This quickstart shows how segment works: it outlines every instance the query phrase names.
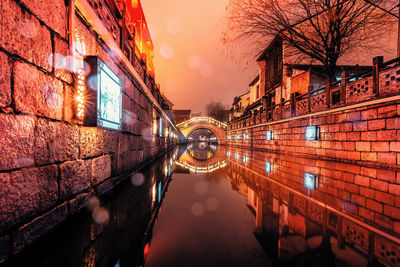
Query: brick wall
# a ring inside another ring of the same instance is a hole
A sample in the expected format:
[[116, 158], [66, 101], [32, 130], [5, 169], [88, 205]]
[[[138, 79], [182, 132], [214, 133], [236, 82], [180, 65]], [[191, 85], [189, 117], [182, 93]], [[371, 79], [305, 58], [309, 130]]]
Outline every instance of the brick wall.
[[[400, 100], [376, 104], [372, 103], [363, 107], [351, 108], [338, 111], [333, 110], [325, 114], [307, 116], [240, 129], [228, 131], [226, 135], [229, 135], [228, 146], [250, 148], [266, 151], [271, 151], [290, 154], [295, 153], [304, 156], [331, 159], [348, 162], [356, 162], [367, 165], [380, 165], [388, 167], [397, 168], [400, 163]], [[310, 125], [317, 125], [319, 129], [319, 138], [315, 141], [305, 141], [305, 128]], [[272, 130], [273, 140], [267, 142], [266, 135], [267, 130]], [[245, 132], [248, 136], [247, 140], [242, 140]], [[237, 134], [239, 139], [234, 140]]]
[[[73, 106], [74, 80], [71, 72], [65, 69], [64, 59], [69, 55], [71, 49], [67, 39], [68, 9], [63, 0], [40, 1], [24, 0], [2, 0], [0, 8], [0, 144], [2, 154], [0, 161], [0, 261], [11, 253], [15, 253], [83, 207], [87, 199], [94, 195], [100, 195], [109, 190], [122, 180], [133, 170], [153, 159], [158, 154], [175, 145], [175, 141], [166, 137], [157, 137], [153, 135], [153, 120], [162, 116], [164, 129], [171, 126], [164, 114], [152, 102], [134, 75], [108, 53], [108, 49], [91, 28], [84, 24], [82, 19], [76, 15], [74, 34], [78, 36], [88, 55], [97, 55], [119, 75], [123, 83], [123, 114], [121, 131], [112, 131], [96, 127], [84, 127], [81, 121], [75, 120]], [[18, 242], [22, 235], [24, 242]]]

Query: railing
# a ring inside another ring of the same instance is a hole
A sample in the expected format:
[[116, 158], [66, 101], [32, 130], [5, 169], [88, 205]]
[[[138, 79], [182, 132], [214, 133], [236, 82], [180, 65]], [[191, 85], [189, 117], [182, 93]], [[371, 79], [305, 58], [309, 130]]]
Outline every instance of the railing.
[[193, 118], [178, 124], [177, 127], [182, 130], [183, 129], [188, 127], [192, 124], [203, 123], [215, 125], [215, 126], [223, 129], [226, 130], [228, 129], [228, 125], [213, 118], [209, 117], [195, 117]]
[[[348, 105], [367, 101], [373, 99], [400, 94], [400, 57], [384, 63], [382, 57], [377, 57], [373, 59], [373, 65], [371, 69], [356, 74], [351, 76], [346, 76], [346, 72], [342, 72], [342, 79], [333, 83], [327, 81], [326, 85], [319, 88], [310, 90], [306, 93], [301, 95], [292, 94], [291, 99], [275, 105], [264, 108], [255, 114], [247, 114], [229, 121], [229, 129], [236, 129], [246, 127], [257, 124], [280, 120], [331, 109]], [[260, 116], [260, 122], [257, 121], [257, 116]]]

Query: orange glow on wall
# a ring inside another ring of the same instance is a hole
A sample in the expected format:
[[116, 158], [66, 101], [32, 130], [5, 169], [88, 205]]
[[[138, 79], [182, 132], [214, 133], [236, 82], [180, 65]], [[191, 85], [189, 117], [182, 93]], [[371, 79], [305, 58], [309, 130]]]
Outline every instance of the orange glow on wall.
[[75, 100], [76, 106], [76, 117], [81, 120], [84, 118], [84, 110], [85, 94], [84, 96], [85, 90], [85, 86], [86, 88], [85, 81], [85, 77], [84, 72], [81, 68], [81, 70], [78, 70], [77, 77], [77, 84]]
[[138, 58], [143, 60], [146, 62], [146, 66], [151, 76], [154, 78], [154, 66], [153, 62], [154, 54], [154, 46], [150, 34], [146, 19], [145, 18], [140, 0], [125, 0], [125, 2], [127, 13], [126, 15], [128, 28], [134, 30], [135, 34], [135, 44], [137, 49], [135, 49], [135, 53]]

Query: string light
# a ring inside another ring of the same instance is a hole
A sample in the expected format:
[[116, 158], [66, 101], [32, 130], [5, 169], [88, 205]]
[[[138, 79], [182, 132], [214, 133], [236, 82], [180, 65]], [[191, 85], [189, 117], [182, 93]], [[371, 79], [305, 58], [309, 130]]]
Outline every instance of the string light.
[[79, 69], [77, 72], [77, 88], [75, 100], [76, 102], [76, 116], [78, 119], [83, 120], [84, 116], [84, 112], [85, 92], [86, 88], [84, 71], [83, 69]]

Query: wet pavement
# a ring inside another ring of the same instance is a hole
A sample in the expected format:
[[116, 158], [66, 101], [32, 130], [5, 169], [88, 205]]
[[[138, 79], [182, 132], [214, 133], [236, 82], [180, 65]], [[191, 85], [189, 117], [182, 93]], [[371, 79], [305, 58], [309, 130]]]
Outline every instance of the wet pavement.
[[[366, 223], [358, 214], [359, 206], [340, 190], [340, 186], [334, 181], [361, 167], [346, 164], [228, 148], [202, 142], [198, 142], [172, 150], [157, 160], [152, 166], [130, 175], [126, 181], [100, 199], [92, 198], [86, 209], [8, 261], [4, 266], [367, 266], [372, 242], [376, 245], [375, 254], [385, 244], [390, 244], [392, 251], [397, 251], [396, 234], [375, 225]], [[396, 254], [383, 252], [383, 256], [375, 255], [382, 262], [396, 261]]]

